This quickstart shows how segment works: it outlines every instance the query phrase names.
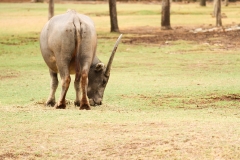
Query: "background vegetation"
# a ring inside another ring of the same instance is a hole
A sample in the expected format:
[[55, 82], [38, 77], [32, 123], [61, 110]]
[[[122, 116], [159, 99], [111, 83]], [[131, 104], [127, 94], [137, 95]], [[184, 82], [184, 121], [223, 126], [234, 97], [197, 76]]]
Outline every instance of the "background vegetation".
[[[1, 3], [0, 8], [0, 119], [0, 159], [236, 159], [240, 159], [240, 122], [239, 99], [240, 77], [239, 70], [240, 66], [239, 46], [224, 48], [219, 44], [208, 44], [195, 41], [168, 41], [165, 45], [155, 44], [135, 44], [127, 43], [135, 34], [127, 32], [131, 30], [141, 31], [150, 29], [161, 37], [162, 32], [157, 29], [160, 25], [160, 4], [132, 4], [124, 3], [118, 4], [118, 18], [120, 30], [124, 33], [122, 42], [119, 46], [114, 62], [110, 80], [105, 91], [103, 106], [93, 107], [91, 111], [80, 111], [73, 106], [74, 92], [72, 83], [67, 95], [69, 103], [67, 110], [56, 110], [52, 108], [45, 107], [44, 103], [49, 93], [50, 80], [47, 67], [41, 57], [38, 38], [41, 29], [47, 20], [47, 4], [19, 3], [20, 4]], [[55, 14], [60, 14], [71, 8], [88, 15], [95, 21], [99, 39], [97, 54], [101, 60], [106, 63], [118, 34], [109, 33], [110, 29], [108, 10], [108, 4], [84, 4], [80, 3], [74, 4], [69, 3], [63, 4], [56, 3], [55, 8]], [[172, 4], [171, 25], [174, 28], [182, 27], [187, 30], [202, 26], [210, 26], [216, 22], [211, 16], [212, 8], [209, 4], [203, 8], [196, 4]], [[223, 24], [236, 24], [239, 20], [239, 4], [221, 8], [228, 18], [223, 19]]]

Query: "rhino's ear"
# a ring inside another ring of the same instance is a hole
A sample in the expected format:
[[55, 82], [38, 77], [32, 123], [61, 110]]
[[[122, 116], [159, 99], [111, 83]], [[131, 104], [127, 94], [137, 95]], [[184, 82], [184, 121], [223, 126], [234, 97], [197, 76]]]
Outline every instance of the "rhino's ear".
[[96, 63], [95, 71], [97, 71], [98, 72], [103, 70], [104, 68], [104, 64], [102, 63], [98, 63], [97, 65]]

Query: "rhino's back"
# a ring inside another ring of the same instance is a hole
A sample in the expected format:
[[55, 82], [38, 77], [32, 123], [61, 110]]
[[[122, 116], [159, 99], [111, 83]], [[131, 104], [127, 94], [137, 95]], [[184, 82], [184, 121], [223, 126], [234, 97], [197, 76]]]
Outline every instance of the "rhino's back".
[[74, 73], [74, 60], [76, 53], [75, 54], [76, 48], [76, 27], [74, 24], [74, 18], [78, 17], [80, 23], [88, 29], [90, 34], [89, 35], [94, 43], [93, 45], [96, 45], [96, 34], [94, 24], [92, 20], [87, 16], [82, 14], [79, 14], [72, 10], [60, 15], [55, 16], [48, 21], [42, 30], [41, 34], [40, 35], [40, 46], [43, 58], [50, 69], [56, 72], [58, 72], [58, 68], [56, 64], [56, 61], [58, 61], [58, 58], [62, 60], [63, 59], [71, 59], [71, 65], [69, 66], [71, 73]]

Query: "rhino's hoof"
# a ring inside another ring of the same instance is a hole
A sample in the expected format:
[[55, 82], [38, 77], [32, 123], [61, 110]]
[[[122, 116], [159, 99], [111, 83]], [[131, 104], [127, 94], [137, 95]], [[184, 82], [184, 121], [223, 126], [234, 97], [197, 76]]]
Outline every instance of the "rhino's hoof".
[[52, 107], [57, 103], [54, 101], [47, 101], [46, 104], [46, 106], [48, 106]]
[[88, 105], [90, 104], [84, 104], [80, 106], [80, 110], [91, 110], [90, 106]]
[[78, 101], [74, 101], [74, 105], [78, 107], [80, 107], [80, 102]]
[[66, 104], [59, 104], [61, 105], [56, 104], [55, 107], [57, 109], [65, 109], [66, 108]]

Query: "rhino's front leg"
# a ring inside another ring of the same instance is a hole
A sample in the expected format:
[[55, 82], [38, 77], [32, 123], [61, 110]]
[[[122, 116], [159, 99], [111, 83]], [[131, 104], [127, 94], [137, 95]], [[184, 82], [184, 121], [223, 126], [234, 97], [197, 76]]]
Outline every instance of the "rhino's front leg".
[[51, 88], [50, 91], [49, 97], [47, 101], [46, 100], [46, 105], [48, 106], [52, 106], [52, 107], [54, 106], [56, 102], [55, 101], [55, 93], [58, 86], [58, 80], [57, 73], [55, 73], [49, 69], [51, 79], [50, 88]]

